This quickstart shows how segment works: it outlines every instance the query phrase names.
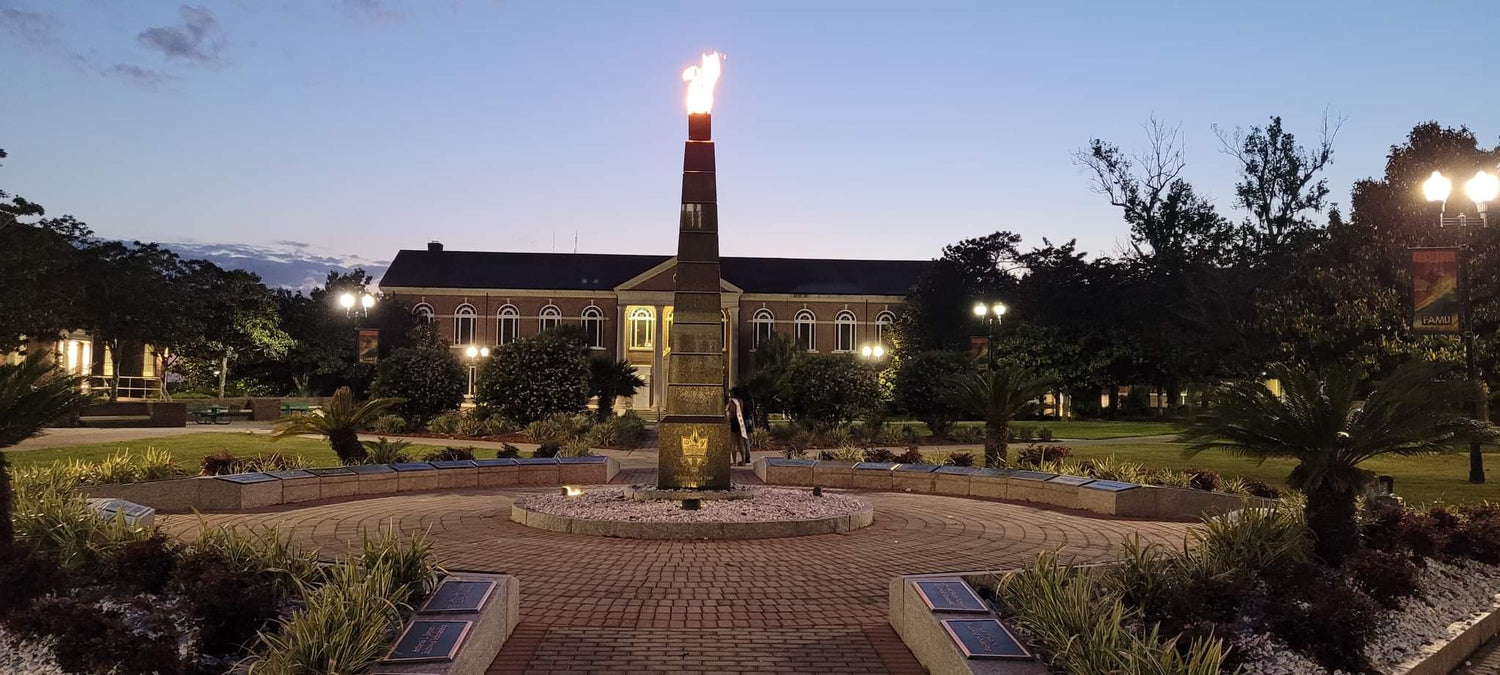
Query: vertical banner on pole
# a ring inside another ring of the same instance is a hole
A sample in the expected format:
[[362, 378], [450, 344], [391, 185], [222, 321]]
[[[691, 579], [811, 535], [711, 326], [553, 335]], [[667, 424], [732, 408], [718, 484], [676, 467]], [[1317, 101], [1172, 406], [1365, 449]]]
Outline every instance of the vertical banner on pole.
[[361, 363], [375, 363], [378, 361], [379, 339], [379, 331], [374, 329], [360, 329], [358, 332], [358, 361]]
[[1459, 250], [1455, 247], [1415, 248], [1411, 250], [1411, 272], [1413, 291], [1413, 305], [1412, 328], [1414, 332], [1433, 334], [1458, 334], [1461, 329], [1458, 288], [1459, 280]]

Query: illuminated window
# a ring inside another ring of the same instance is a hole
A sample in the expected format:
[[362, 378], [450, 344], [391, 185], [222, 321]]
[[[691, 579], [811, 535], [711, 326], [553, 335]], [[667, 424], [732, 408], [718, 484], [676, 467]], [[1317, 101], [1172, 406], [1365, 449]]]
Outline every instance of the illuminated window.
[[581, 317], [581, 323], [588, 340], [590, 347], [600, 349], [604, 348], [603, 316], [602, 312], [598, 307], [590, 306], [583, 310]]
[[540, 310], [539, 315], [539, 331], [542, 332], [559, 327], [561, 320], [561, 312], [556, 306], [548, 305]]
[[468, 304], [463, 304], [457, 308], [455, 312], [454, 335], [454, 345], [468, 345], [474, 342], [475, 331], [477, 320], [477, 313], [474, 307]]
[[753, 329], [754, 328], [752, 349], [759, 348], [763, 341], [768, 340], [774, 332], [774, 314], [767, 308], [761, 308], [755, 312], [752, 319]]
[[816, 351], [815, 332], [815, 316], [811, 310], [803, 309], [797, 313], [794, 321], [795, 335], [798, 346], [806, 351]]
[[895, 315], [889, 311], [883, 311], [877, 316], [875, 324], [876, 334], [876, 340], [883, 345], [889, 350], [892, 345], [894, 334]]
[[515, 306], [507, 304], [500, 309], [498, 315], [498, 322], [497, 343], [501, 345], [510, 344], [518, 338], [519, 332], [519, 311]]
[[836, 315], [835, 322], [835, 352], [854, 352], [856, 326], [856, 321], [854, 313], [848, 310], [843, 310]]
[[634, 350], [648, 350], [653, 348], [655, 331], [655, 314], [651, 308], [639, 307], [630, 311], [628, 318], [628, 348]]
[[424, 302], [417, 305], [411, 310], [413, 314], [422, 325], [430, 325], [434, 320], [434, 312], [433, 307], [429, 304]]

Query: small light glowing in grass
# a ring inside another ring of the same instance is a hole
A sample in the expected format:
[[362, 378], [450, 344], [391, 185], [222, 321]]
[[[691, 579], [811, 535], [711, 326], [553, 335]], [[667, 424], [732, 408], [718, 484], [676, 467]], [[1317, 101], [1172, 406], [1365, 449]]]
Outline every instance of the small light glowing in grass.
[[561, 494], [566, 497], [573, 497], [581, 495], [583, 492], [581, 488], [570, 486], [565, 486], [561, 488]]

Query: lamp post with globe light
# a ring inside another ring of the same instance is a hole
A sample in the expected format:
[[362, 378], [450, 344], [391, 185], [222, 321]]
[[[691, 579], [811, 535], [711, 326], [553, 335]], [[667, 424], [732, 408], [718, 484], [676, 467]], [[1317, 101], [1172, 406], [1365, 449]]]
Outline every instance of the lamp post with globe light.
[[[1439, 228], [1458, 227], [1460, 240], [1458, 289], [1460, 308], [1461, 338], [1464, 347], [1468, 377], [1473, 381], [1482, 383], [1474, 344], [1469, 263], [1471, 253], [1472, 219], [1464, 211], [1455, 216], [1447, 216], [1448, 199], [1452, 191], [1452, 181], [1436, 170], [1421, 186], [1427, 201], [1441, 203], [1438, 224]], [[1489, 203], [1500, 197], [1500, 177], [1481, 169], [1463, 185], [1465, 194], [1474, 204], [1479, 216], [1478, 227], [1487, 225]], [[1481, 445], [1477, 440], [1470, 443], [1470, 482], [1478, 484], [1486, 482]], [[1487, 400], [1482, 396], [1473, 405], [1473, 416], [1480, 421], [1488, 421]]]
[[989, 303], [983, 302], [977, 302], [973, 307], [973, 313], [976, 318], [983, 322], [986, 328], [986, 337], [987, 341], [986, 350], [988, 357], [988, 367], [992, 372], [996, 365], [995, 344], [997, 340], [997, 332], [1008, 309], [1006, 305], [1000, 302]]
[[477, 359], [489, 357], [491, 352], [490, 348], [486, 346], [482, 347], [470, 344], [464, 352], [469, 362], [468, 373], [468, 379], [467, 398], [472, 400], [475, 394], [476, 378], [477, 367], [475, 364]]

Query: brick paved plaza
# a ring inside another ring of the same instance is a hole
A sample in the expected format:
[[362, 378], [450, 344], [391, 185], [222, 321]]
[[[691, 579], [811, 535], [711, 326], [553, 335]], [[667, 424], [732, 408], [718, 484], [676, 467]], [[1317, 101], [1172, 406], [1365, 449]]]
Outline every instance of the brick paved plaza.
[[[523, 527], [508, 520], [512, 500], [532, 491], [523, 489], [441, 491], [326, 503], [252, 513], [207, 515], [207, 521], [273, 525], [292, 532], [297, 542], [340, 554], [360, 532], [394, 524], [406, 533], [427, 530], [436, 543], [439, 561], [450, 570], [509, 572], [522, 580], [522, 623], [490, 670], [491, 674], [608, 672], [661, 674], [798, 672], [815, 673], [919, 673], [923, 671], [887, 623], [887, 585], [895, 575], [1014, 567], [1030, 560], [1038, 551], [1059, 549], [1081, 561], [1104, 560], [1130, 534], [1180, 543], [1186, 524], [1139, 521], [976, 499], [897, 493], [861, 493], [877, 508], [873, 525], [853, 533], [770, 540], [685, 542], [612, 539], [553, 533]], [[166, 517], [167, 528], [188, 536], [198, 527], [194, 516]], [[616, 482], [646, 482], [649, 471], [624, 471]], [[736, 482], [755, 483], [753, 474], [737, 470]]]

